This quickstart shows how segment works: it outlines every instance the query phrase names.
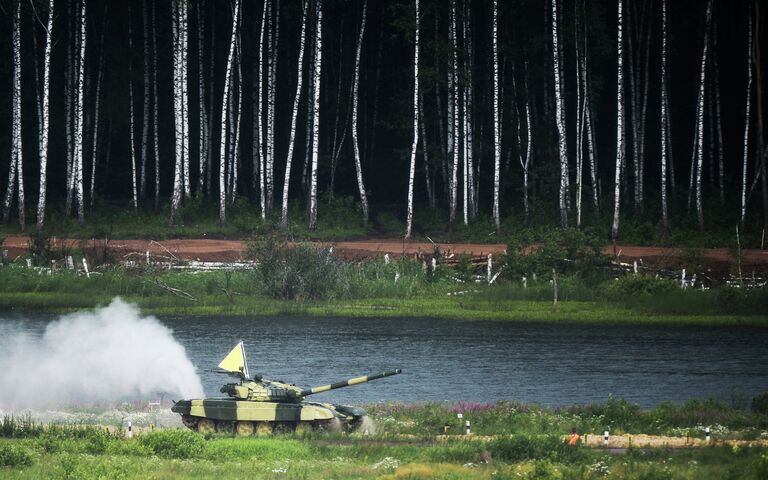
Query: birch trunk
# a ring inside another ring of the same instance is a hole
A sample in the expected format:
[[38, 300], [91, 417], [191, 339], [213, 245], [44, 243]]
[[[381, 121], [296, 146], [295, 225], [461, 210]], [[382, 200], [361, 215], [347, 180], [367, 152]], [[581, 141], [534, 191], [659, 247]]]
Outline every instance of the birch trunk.
[[3, 215], [5, 224], [10, 222], [10, 212], [14, 191], [18, 192], [19, 223], [22, 231], [25, 229], [25, 223], [22, 146], [21, 129], [21, 49], [20, 18], [21, 0], [16, 3], [12, 29], [13, 58], [12, 127], [11, 150], [11, 158], [8, 182], [5, 198]]
[[105, 65], [105, 43], [104, 39], [107, 26], [107, 20], [108, 6], [105, 5], [104, 14], [104, 18], [100, 35], [100, 50], [97, 77], [94, 95], [95, 95], [94, 108], [94, 120], [92, 144], [91, 169], [90, 188], [89, 207], [92, 212], [95, 198], [95, 192], [97, 157], [100, 108], [101, 86], [103, 81]]
[[704, 109], [706, 68], [708, 53], [709, 35], [711, 23], [712, 0], [708, 0], [707, 6], [704, 43], [701, 61], [698, 106], [696, 153], [696, 206], [699, 229], [703, 231], [704, 227], [704, 222], [702, 194], [702, 175], [704, 147], [703, 142], [704, 130]]
[[[499, 96], [499, 72], [498, 49], [498, 0], [493, 0], [492, 23], [493, 72], [493, 112], [494, 134], [494, 179], [493, 202], [493, 215], [495, 223], [497, 236], [500, 234], [500, 176], [501, 136]], [[527, 216], [527, 200], [525, 204]], [[527, 191], [525, 195], [527, 197]]]
[[133, 57], [132, 26], [130, 2], [128, 5], [128, 43], [129, 47], [128, 72], [129, 100], [129, 126], [130, 148], [132, 175], [132, 205], [135, 210], [138, 207], [137, 194], [137, 164], [135, 144], [135, 116], [134, 109], [132, 57]]
[[458, 198], [457, 192], [458, 174], [458, 165], [460, 160], [459, 141], [459, 115], [457, 111], [459, 107], [458, 63], [458, 47], [457, 30], [456, 7], [456, 0], [450, 0], [450, 33], [452, 48], [451, 94], [452, 110], [451, 112], [452, 130], [451, 129], [453, 160], [451, 168], [450, 193], [450, 205], [449, 222], [452, 226], [456, 218]]
[[624, 162], [625, 149], [624, 140], [624, 104], [623, 100], [624, 92], [623, 67], [623, 0], [618, 0], [618, 20], [617, 43], [617, 55], [618, 59], [617, 64], [617, 148], [614, 183], [614, 213], [612, 227], [612, 238], [615, 243], [619, 229], [621, 176], [622, 166]]
[[47, 154], [49, 138], [49, 120], [50, 78], [50, 61], [52, 45], [52, 41], [54, 12], [54, 0], [49, 0], [49, 6], [46, 33], [46, 43], [44, 56], [43, 73], [43, 82], [41, 114], [40, 141], [40, 150], [39, 154], [40, 164], [40, 186], [37, 210], [37, 229], [44, 229], [45, 223], [46, 195], [47, 191]]
[[316, 0], [316, 30], [314, 64], [313, 109], [312, 154], [312, 160], [310, 180], [310, 192], [309, 229], [314, 231], [317, 227], [317, 186], [318, 180], [317, 176], [318, 166], [319, 141], [320, 99], [322, 64], [322, 12], [323, 0]]
[[74, 13], [74, 1], [70, 0], [68, 3], [67, 25], [68, 35], [66, 49], [67, 56], [66, 60], [65, 81], [65, 132], [67, 144], [65, 215], [67, 217], [71, 216], [72, 201], [74, 197], [74, 177], [73, 173], [74, 157], [74, 124], [76, 96], [75, 79], [76, 62], [74, 51], [77, 43], [76, 20], [76, 16]]
[[415, 27], [414, 50], [414, 84], [413, 107], [413, 142], [411, 152], [409, 173], [408, 194], [407, 221], [405, 239], [410, 239], [412, 230], [413, 214], [414, 180], [415, 174], [415, 165], [418, 142], [418, 118], [419, 80], [418, 76], [419, 56], [419, 18], [420, 14], [419, 9], [419, 0], [415, 0]]
[[465, 2], [464, 32], [465, 56], [465, 66], [466, 82], [464, 90], [465, 105], [464, 112], [465, 135], [464, 142], [464, 155], [467, 174], [465, 182], [467, 186], [467, 198], [465, 203], [469, 219], [474, 219], [476, 211], [475, 202], [475, 188], [474, 143], [474, 127], [473, 123], [474, 115], [473, 81], [473, 53], [471, 19], [471, 2]]
[[238, 186], [238, 179], [240, 164], [239, 148], [242, 116], [242, 99], [243, 95], [242, 88], [242, 63], [240, 42], [238, 33], [237, 50], [237, 85], [236, 96], [237, 100], [236, 113], [232, 143], [231, 166], [232, 164], [231, 176], [232, 180], [230, 190], [230, 204], [234, 205], [236, 198]]
[[257, 56], [258, 82], [257, 98], [254, 119], [254, 128], [255, 138], [258, 143], [254, 146], [258, 149], [254, 161], [258, 163], [259, 189], [259, 195], [262, 220], [266, 220], [265, 168], [264, 149], [263, 112], [264, 60], [263, 56], [264, 42], [264, 36], [266, 24], [269, 0], [267, 0], [262, 9], [262, 17], [259, 38], [259, 47]]
[[172, 0], [173, 51], [173, 97], [175, 162], [174, 163], [174, 177], [169, 223], [170, 227], [175, 227], [176, 215], [181, 202], [183, 186], [183, 127], [184, 117], [182, 104], [183, 100], [181, 64], [183, 60], [181, 52], [183, 47], [181, 37], [181, 8], [185, 8], [176, 0]]
[[152, 14], [152, 78], [153, 100], [153, 137], [155, 176], [154, 203], [154, 211], [158, 213], [160, 205], [160, 154], [159, 156], [158, 113], [159, 107], [157, 85], [157, 50], [156, 11], [156, 1], [153, 1]]
[[748, 48], [747, 63], [748, 79], [746, 93], [745, 120], [743, 147], [742, 178], [742, 185], [740, 198], [741, 202], [741, 209], [740, 222], [743, 227], [746, 213], [746, 209], [748, 162], [749, 139], [751, 104], [752, 76], [752, 43], [753, 37], [752, 13], [750, 9], [748, 21]]
[[149, 52], [148, 17], [148, 9], [147, 0], [143, 0], [142, 5], [143, 60], [143, 105], [142, 114], [143, 118], [142, 123], [141, 154], [140, 183], [140, 188], [139, 197], [143, 203], [146, 196], [147, 167], [149, 124], [150, 94], [149, 57], [147, 53]]
[[288, 198], [290, 177], [292, 160], [295, 143], [297, 116], [300, 100], [303, 81], [303, 61], [306, 39], [306, 30], [309, 5], [308, 4], [309, 0], [304, 0], [303, 5], [302, 24], [301, 29], [299, 54], [297, 62], [297, 84], [292, 113], [292, 117], [290, 131], [290, 140], [289, 140], [282, 197], [281, 224], [283, 228], [287, 227], [288, 217]]
[[180, 83], [181, 89], [182, 135], [181, 139], [182, 153], [182, 166], [183, 178], [182, 182], [185, 199], [189, 199], [191, 195], [190, 166], [189, 131], [189, 104], [188, 79], [188, 1], [180, 1], [181, 8], [180, 11], [180, 24], [179, 24], [181, 40], [180, 63]]
[[558, 0], [552, 0], [552, 33], [553, 55], [553, 62], [555, 85], [556, 115], [558, 135], [558, 140], [560, 164], [560, 180], [559, 199], [560, 221], [562, 228], [567, 228], [568, 224], [567, 197], [568, 175], [568, 164], [565, 119], [564, 104], [561, 82], [560, 55], [561, 56], [558, 35], [558, 25], [559, 21], [558, 17], [557, 8]]
[[198, 116], [199, 123], [198, 148], [198, 178], [196, 195], [200, 196], [204, 193], [205, 178], [205, 174], [208, 162], [207, 149], [208, 140], [207, 136], [209, 119], [206, 109], [205, 95], [204, 58], [204, 20], [202, 13], [205, 8], [205, 0], [198, 0], [196, 3], [197, 30], [198, 92], [199, 109]]
[[361, 159], [358, 134], [358, 107], [359, 85], [359, 76], [361, 53], [366, 24], [367, 10], [367, 0], [364, 0], [359, 34], [355, 59], [352, 100], [352, 135], [354, 152], [357, 183], [363, 212], [363, 217], [366, 224], [369, 220], [369, 209], [367, 195], [363, 179]]
[[75, 153], [75, 158], [73, 167], [75, 183], [75, 193], [77, 208], [78, 220], [81, 226], [85, 223], [83, 184], [83, 114], [84, 92], [84, 71], [87, 33], [86, 30], [86, 0], [82, 0], [82, 5], [79, 19], [80, 27], [80, 40], [78, 61], [79, 65], [79, 70], [77, 84], [78, 84], [74, 143]]
[[232, 82], [232, 72], [234, 61], [239, 20], [240, 0], [235, 0], [235, 6], [233, 14], [233, 21], [225, 77], [224, 90], [222, 98], [220, 145], [219, 182], [219, 201], [220, 224], [224, 225], [226, 222], [226, 198], [227, 194], [226, 177], [226, 172], [227, 132], [226, 126], [229, 113], [229, 108], [230, 90]]
[[[267, 178], [266, 182], [267, 188], [267, 212], [271, 212], [273, 207], [274, 197], [274, 183], [275, 135], [275, 108], [279, 38], [280, 6], [279, 0], [270, 0], [270, 5], [274, 5], [269, 25], [271, 34], [269, 47], [270, 53], [269, 66], [269, 78], [267, 138], [267, 167], [266, 165]], [[274, 15], [274, 25], [270, 22]]]
[[419, 105], [419, 121], [421, 130], [422, 146], [422, 150], [424, 159], [425, 185], [428, 202], [431, 209], [436, 208], [436, 200], [434, 194], [434, 186], [432, 178], [431, 165], [429, 158], [429, 151], [427, 141], [427, 131], [426, 122], [424, 116], [424, 96], [423, 91], [420, 92]]
[[661, 87], [661, 100], [660, 111], [661, 117], [660, 121], [661, 151], [660, 180], [661, 193], [662, 223], [665, 235], [669, 229], [667, 191], [667, 132], [668, 120], [667, 103], [665, 100], [667, 96], [667, 0], [662, 0], [662, 41], [661, 64], [661, 75], [660, 79]]

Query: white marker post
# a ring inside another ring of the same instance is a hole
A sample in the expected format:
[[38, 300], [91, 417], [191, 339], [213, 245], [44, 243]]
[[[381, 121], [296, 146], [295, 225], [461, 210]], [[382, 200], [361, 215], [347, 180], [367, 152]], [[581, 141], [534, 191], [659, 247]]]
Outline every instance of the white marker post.
[[90, 279], [90, 273], [89, 271], [87, 262], [85, 258], [83, 258], [82, 261], [83, 267], [87, 278]]
[[469, 420], [466, 420], [466, 435], [471, 435], [471, 431], [470, 422]]
[[706, 442], [709, 443], [710, 443], [711, 439], [710, 431], [710, 427], [708, 425], [705, 429]]
[[128, 427], [127, 434], [127, 438], [132, 438], [133, 434], [132, 429], [132, 422], [130, 421], [128, 421]]
[[607, 447], [609, 443], [609, 432], [610, 431], [606, 430], [604, 432], [604, 446]]

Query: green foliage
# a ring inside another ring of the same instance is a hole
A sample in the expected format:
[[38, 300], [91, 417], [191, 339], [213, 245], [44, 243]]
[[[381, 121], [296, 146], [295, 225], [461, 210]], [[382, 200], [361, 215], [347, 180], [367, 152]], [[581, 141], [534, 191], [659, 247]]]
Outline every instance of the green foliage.
[[752, 398], [751, 405], [752, 411], [759, 414], [768, 415], [768, 392], [764, 392]]
[[5, 414], [0, 422], [0, 438], [26, 438], [35, 437], [44, 431], [43, 427], [35, 423], [30, 414], [22, 415], [20, 418]]
[[548, 275], [554, 269], [561, 274], [575, 273], [585, 275], [592, 275], [598, 270], [608, 264], [608, 259], [602, 253], [603, 242], [592, 230], [570, 229], [553, 229], [537, 243], [532, 236], [522, 234], [509, 243], [504, 261], [505, 268], [516, 276], [529, 275]]
[[674, 281], [643, 274], [633, 274], [619, 277], [617, 280], [609, 283], [605, 291], [608, 298], [617, 301], [621, 301], [625, 299], [642, 297], [643, 302], [650, 297], [654, 297], [672, 292], [679, 289]]
[[29, 450], [21, 446], [5, 441], [0, 441], [0, 467], [26, 467], [32, 465], [33, 461], [33, 455]]
[[257, 263], [255, 268], [256, 280], [260, 285], [264, 294], [277, 299], [300, 300], [325, 300], [342, 296], [349, 289], [345, 264], [333, 256], [329, 249], [305, 244], [291, 245], [275, 241], [271, 236], [265, 239], [249, 244], [248, 253]]
[[193, 432], [185, 430], [161, 430], [142, 435], [139, 439], [139, 443], [147, 448], [154, 454], [164, 458], [172, 458], [183, 459], [196, 458], [204, 453], [206, 446], [206, 441], [202, 436]]

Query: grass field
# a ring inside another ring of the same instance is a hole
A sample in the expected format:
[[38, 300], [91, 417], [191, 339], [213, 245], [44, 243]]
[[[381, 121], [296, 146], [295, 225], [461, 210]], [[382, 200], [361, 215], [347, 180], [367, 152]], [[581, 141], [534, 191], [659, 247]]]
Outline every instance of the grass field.
[[[715, 438], [761, 438], [767, 436], [768, 416], [710, 401], [692, 401], [680, 406], [667, 404], [645, 412], [621, 399], [610, 399], [606, 404], [550, 410], [527, 405], [502, 402], [495, 404], [468, 404], [376, 405], [367, 407], [378, 428], [374, 435], [314, 433], [300, 437], [289, 434], [267, 437], [234, 438], [219, 434], [205, 437], [187, 430], [170, 429], [141, 433], [131, 439], [95, 426], [37, 425], [5, 418], [0, 425], [0, 477], [5, 478], [253, 478], [276, 479], [382, 478], [397, 479], [599, 479], [603, 478], [654, 479], [763, 479], [768, 472], [768, 455], [765, 448], [745, 442], [737, 447], [716, 442], [711, 447], [691, 449], [654, 448], [614, 451], [565, 445], [563, 436], [572, 427], [596, 435], [607, 427], [615, 434], [643, 429], [676, 436], [703, 437], [701, 422], [712, 422]], [[494, 435], [485, 439], [469, 439], [461, 435], [455, 412], [459, 411], [472, 420], [478, 435]], [[449, 436], [436, 436], [435, 432], [442, 432], [447, 424]]]

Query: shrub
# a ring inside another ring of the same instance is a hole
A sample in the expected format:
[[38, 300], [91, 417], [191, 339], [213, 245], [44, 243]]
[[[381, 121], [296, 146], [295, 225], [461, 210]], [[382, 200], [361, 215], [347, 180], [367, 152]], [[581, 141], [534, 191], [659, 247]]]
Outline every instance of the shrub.
[[144, 435], [139, 438], [140, 443], [148, 448], [155, 454], [161, 457], [183, 459], [196, 458], [202, 454], [206, 446], [205, 439], [201, 436], [193, 432], [184, 430], [172, 430], [161, 430]]
[[330, 299], [346, 295], [349, 289], [345, 264], [335, 258], [328, 249], [304, 244], [290, 245], [284, 242], [277, 242], [273, 237], [249, 244], [248, 254], [258, 262], [255, 268], [261, 287], [266, 295], [276, 299], [307, 300]]
[[26, 449], [22, 447], [14, 445], [8, 442], [0, 442], [0, 467], [21, 467], [30, 466], [33, 462], [32, 454]]
[[672, 280], [657, 278], [649, 275], [635, 274], [619, 277], [616, 281], [609, 283], [606, 292], [607, 296], [613, 300], [623, 300], [640, 297], [649, 297], [668, 293], [677, 290], [676, 283]]

